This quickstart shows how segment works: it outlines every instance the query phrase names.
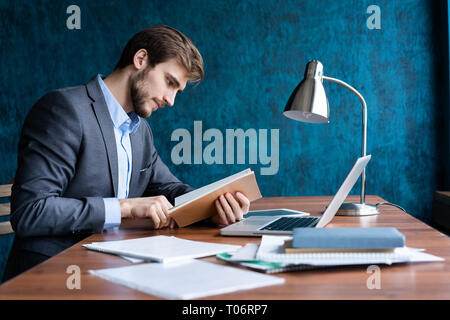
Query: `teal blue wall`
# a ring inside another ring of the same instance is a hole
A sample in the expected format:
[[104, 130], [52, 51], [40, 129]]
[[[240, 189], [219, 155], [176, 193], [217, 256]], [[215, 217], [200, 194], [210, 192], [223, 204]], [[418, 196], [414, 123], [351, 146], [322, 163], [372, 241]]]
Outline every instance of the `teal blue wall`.
[[[376, 194], [407, 209], [411, 214], [426, 222], [430, 222], [433, 191], [444, 187], [448, 153], [448, 83], [442, 79], [448, 76], [448, 45], [442, 50], [442, 39], [446, 41], [447, 26], [442, 15], [441, 1], [415, 0], [280, 1], [270, 0], [236, 1], [223, 0], [159, 1], [79, 1], [10, 1], [0, 0], [0, 183], [6, 183], [15, 175], [18, 137], [25, 115], [38, 98], [53, 89], [84, 83], [97, 73], [109, 74], [116, 62], [127, 40], [138, 31], [153, 24], [166, 24], [181, 30], [193, 40], [203, 55], [206, 67], [206, 78], [198, 86], [188, 89], [176, 99], [175, 107], [157, 111], [150, 119], [161, 156], [178, 177], [196, 188], [250, 166], [255, 171], [263, 196], [324, 195], [334, 194], [355, 160], [360, 155], [361, 107], [359, 100], [347, 90], [332, 83], [325, 83], [330, 102], [331, 122], [325, 125], [299, 123], [283, 117], [281, 113], [291, 92], [302, 78], [305, 64], [312, 59], [323, 61], [325, 74], [346, 81], [361, 92], [368, 104], [368, 153], [374, 155], [367, 170], [367, 194]], [[275, 175], [259, 175], [261, 165], [174, 165], [169, 154], [176, 143], [169, 139], [176, 128], [186, 128], [193, 134], [193, 120], [202, 121], [203, 129], [216, 128], [225, 133], [225, 129], [279, 129], [279, 172]], [[381, 30], [369, 30], [366, 25], [368, 5], [377, 4], [381, 10]], [[81, 10], [81, 30], [67, 30], [67, 6], [77, 4]], [[4, 236], [0, 241], [0, 274], [12, 239]], [[358, 184], [351, 194], [360, 194]]]

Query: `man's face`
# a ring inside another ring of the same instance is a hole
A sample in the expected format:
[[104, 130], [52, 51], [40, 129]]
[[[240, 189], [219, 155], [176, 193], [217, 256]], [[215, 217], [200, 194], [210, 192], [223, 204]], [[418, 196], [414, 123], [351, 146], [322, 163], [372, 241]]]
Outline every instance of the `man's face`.
[[130, 81], [130, 93], [135, 112], [142, 118], [146, 118], [150, 116], [152, 112], [159, 108], [163, 108], [167, 104], [171, 106], [174, 104], [176, 94], [185, 88], [187, 81], [187, 70], [174, 59], [171, 59], [167, 61], [156, 65], [152, 68], [148, 67], [141, 69], [131, 76]]

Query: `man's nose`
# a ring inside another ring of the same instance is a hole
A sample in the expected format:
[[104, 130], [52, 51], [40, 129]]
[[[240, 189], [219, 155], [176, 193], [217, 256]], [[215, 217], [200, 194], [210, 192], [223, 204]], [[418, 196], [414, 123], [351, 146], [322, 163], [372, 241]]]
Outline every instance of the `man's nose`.
[[166, 93], [166, 95], [164, 95], [164, 101], [167, 105], [171, 106], [175, 105], [174, 104], [176, 93], [176, 91], [174, 90]]

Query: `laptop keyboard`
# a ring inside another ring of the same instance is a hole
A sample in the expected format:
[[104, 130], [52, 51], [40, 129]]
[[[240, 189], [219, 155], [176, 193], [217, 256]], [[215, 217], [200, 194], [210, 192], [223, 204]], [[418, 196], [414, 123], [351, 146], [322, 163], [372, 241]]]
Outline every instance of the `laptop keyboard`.
[[295, 228], [310, 227], [314, 227], [318, 222], [320, 218], [316, 217], [283, 217], [279, 219], [260, 229], [261, 230], [268, 230], [287, 231], [291, 231]]

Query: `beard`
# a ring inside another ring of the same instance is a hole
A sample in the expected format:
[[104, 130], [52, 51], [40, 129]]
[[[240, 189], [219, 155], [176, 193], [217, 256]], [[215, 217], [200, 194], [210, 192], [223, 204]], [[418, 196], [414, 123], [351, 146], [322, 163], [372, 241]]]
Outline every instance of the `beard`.
[[152, 111], [152, 107], [148, 105], [151, 100], [148, 94], [145, 89], [148, 86], [145, 80], [147, 74], [151, 68], [147, 67], [130, 78], [130, 94], [131, 98], [134, 108], [135, 113], [142, 118], [147, 118], [151, 115]]

